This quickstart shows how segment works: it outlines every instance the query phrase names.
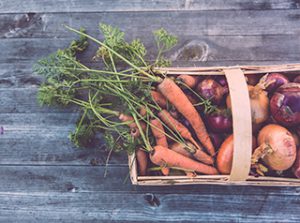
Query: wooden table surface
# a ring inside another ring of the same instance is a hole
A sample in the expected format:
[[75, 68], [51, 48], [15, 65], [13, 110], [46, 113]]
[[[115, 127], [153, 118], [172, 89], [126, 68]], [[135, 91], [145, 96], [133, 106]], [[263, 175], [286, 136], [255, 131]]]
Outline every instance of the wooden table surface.
[[[36, 94], [41, 78], [32, 72], [32, 66], [36, 60], [60, 48], [66, 47], [68, 42], [76, 36], [65, 30], [61, 24], [67, 24], [77, 28], [84, 26], [91, 35], [99, 36], [98, 23], [103, 22], [118, 26], [127, 33], [128, 40], [136, 36], [144, 41], [152, 56], [154, 51], [153, 39], [150, 32], [162, 26], [179, 37], [179, 45], [169, 56], [175, 61], [175, 65], [194, 66], [252, 64], [268, 64], [294, 62], [299, 62], [300, 54], [300, 0], [233, 0], [229, 1], [217, 0], [176, 0], [101, 0], [53, 0], [0, 0], [0, 124], [4, 129], [4, 134], [0, 135], [0, 222], [166, 222], [300, 222], [300, 188], [273, 187], [225, 186], [195, 186], [143, 187], [133, 186], [126, 179], [128, 171], [126, 154], [113, 154], [107, 168], [107, 177], [104, 179], [106, 152], [101, 151], [100, 146], [93, 149], [76, 148], [68, 141], [68, 133], [73, 130], [77, 115], [75, 111], [41, 107], [36, 102]], [[82, 60], [89, 61], [97, 46], [92, 44]], [[99, 164], [92, 167], [91, 162], [95, 162]]]

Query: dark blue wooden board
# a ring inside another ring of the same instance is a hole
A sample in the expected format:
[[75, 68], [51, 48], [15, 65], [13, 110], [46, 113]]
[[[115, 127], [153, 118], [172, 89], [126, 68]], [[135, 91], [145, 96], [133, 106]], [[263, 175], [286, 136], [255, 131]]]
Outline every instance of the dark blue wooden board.
[[[0, 6], [0, 126], [4, 126], [4, 134], [0, 136], [0, 222], [178, 222], [300, 222], [299, 188], [276, 187], [214, 186], [207, 185], [197, 186], [145, 187], [132, 186], [128, 179], [127, 157], [125, 153], [113, 154], [107, 166], [105, 164], [108, 153], [102, 149], [100, 145], [92, 149], [77, 148], [69, 142], [67, 136], [73, 129], [77, 114], [75, 109], [41, 108], [36, 102], [36, 91], [42, 79], [32, 72], [31, 67], [37, 59], [65, 46], [75, 35], [65, 30], [60, 24], [64, 23], [76, 27], [84, 26], [91, 35], [98, 35], [98, 22], [104, 22], [116, 25], [126, 32], [128, 39], [139, 37], [145, 42], [151, 56], [155, 52], [151, 31], [161, 26], [179, 36], [180, 43], [169, 56], [174, 60], [175, 65], [196, 66], [250, 64], [265, 64], [299, 62], [300, 54], [300, 8], [300, 2], [295, 0], [259, 0], [255, 1], [243, 0], [223, 1], [219, 0], [205, 1], [182, 0], [178, 1], [106, 0], [99, 1], [61, 0], [56, 1], [44, 0], [39, 1], [1, 0]], [[97, 46], [92, 44], [82, 60], [89, 61]]]

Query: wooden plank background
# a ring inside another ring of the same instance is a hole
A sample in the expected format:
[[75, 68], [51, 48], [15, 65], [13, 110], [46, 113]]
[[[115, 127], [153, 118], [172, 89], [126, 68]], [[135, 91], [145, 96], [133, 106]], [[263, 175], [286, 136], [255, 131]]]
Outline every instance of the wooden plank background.
[[[39, 107], [36, 101], [37, 88], [41, 82], [41, 78], [32, 72], [32, 66], [37, 59], [65, 46], [75, 35], [65, 30], [61, 24], [66, 24], [76, 28], [84, 26], [91, 35], [98, 35], [98, 23], [103, 22], [118, 26], [127, 33], [128, 40], [138, 36], [147, 46], [151, 59], [155, 51], [151, 34], [152, 30], [162, 27], [179, 36], [179, 44], [168, 56], [174, 60], [175, 65], [196, 66], [248, 64], [274, 64], [300, 61], [300, 0], [234, 0], [230, 1], [214, 0], [197, 1], [193, 0], [144, 0], [56, 0], [25, 1], [17, 0], [0, 0], [0, 126], [4, 126], [4, 134], [0, 136], [0, 222], [179, 222], [300, 222], [300, 188], [268, 188], [237, 186], [187, 186], [165, 187], [133, 187], [127, 179], [128, 171], [126, 154], [113, 154], [108, 166], [104, 164], [108, 153], [101, 149], [101, 145], [91, 149], [75, 148], [68, 140], [67, 136], [73, 129], [77, 114], [75, 109], [64, 109]], [[92, 43], [89, 50], [81, 59], [88, 62], [96, 48]], [[107, 171], [106, 179], [103, 175]]]

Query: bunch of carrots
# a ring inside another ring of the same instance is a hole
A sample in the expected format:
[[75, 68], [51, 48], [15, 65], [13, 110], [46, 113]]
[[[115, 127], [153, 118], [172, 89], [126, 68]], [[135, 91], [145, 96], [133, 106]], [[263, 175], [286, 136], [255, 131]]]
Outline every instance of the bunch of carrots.
[[[137, 38], [131, 42], [125, 41], [123, 32], [116, 28], [100, 23], [100, 27], [105, 39], [101, 41], [87, 34], [82, 30], [77, 30], [66, 26], [66, 28], [80, 35], [80, 40], [73, 41], [67, 49], [60, 50], [37, 63], [35, 71], [46, 78], [39, 90], [38, 97], [40, 104], [69, 106], [73, 104], [81, 108], [81, 116], [78, 120], [76, 130], [70, 136], [71, 140], [80, 147], [96, 137], [98, 132], [102, 132], [107, 143], [107, 147], [113, 150], [125, 149], [130, 153], [135, 152], [139, 172], [141, 176], [157, 174], [170, 175], [178, 173], [193, 177], [197, 174], [213, 175], [230, 173], [233, 147], [232, 140], [232, 123], [230, 107], [230, 99], [225, 100], [229, 93], [226, 80], [213, 77], [203, 78], [199, 76], [185, 75], [173, 75], [155, 70], [155, 66], [168, 66], [172, 63], [164, 57], [165, 53], [174, 47], [177, 42], [177, 38], [162, 29], [155, 31], [154, 36], [158, 50], [157, 56], [152, 64], [146, 60], [146, 50], [143, 44]], [[77, 56], [87, 47], [87, 39], [100, 45], [94, 59], [100, 59], [102, 68], [90, 68], [80, 62]], [[257, 162], [252, 162], [256, 170], [262, 172]]]

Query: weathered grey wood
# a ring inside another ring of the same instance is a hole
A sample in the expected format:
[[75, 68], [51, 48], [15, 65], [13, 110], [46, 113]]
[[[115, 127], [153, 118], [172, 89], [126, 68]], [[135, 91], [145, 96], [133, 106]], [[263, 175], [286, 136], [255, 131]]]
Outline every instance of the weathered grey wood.
[[[188, 36], [182, 37], [180, 43], [172, 52], [170, 56], [173, 60], [182, 61], [238, 61], [242, 60], [247, 61], [256, 60], [265, 61], [281, 61], [282, 63], [290, 61], [297, 61], [299, 57], [298, 53], [300, 50], [300, 37], [295, 35], [272, 35], [268, 36]], [[19, 61], [35, 61], [55, 51], [59, 48], [63, 48], [67, 46], [71, 39], [48, 39], [46, 42], [42, 39], [4, 39], [0, 41], [0, 48], [2, 49], [2, 53], [0, 56], [0, 63], [16, 63]], [[145, 38], [145, 44], [149, 50], [149, 59], [154, 58], [156, 50], [153, 46], [152, 38]], [[90, 61], [94, 54], [94, 50], [88, 50], [82, 57], [82, 61]]]
[[[110, 194], [100, 193], [53, 193], [51, 192], [46, 195], [39, 193], [22, 193], [0, 194], [0, 220], [28, 220], [33, 219], [36, 221], [45, 218], [48, 220], [67, 221], [71, 218], [80, 221], [104, 220], [125, 222], [141, 222], [145, 220], [171, 222], [180, 222], [184, 221], [197, 222], [207, 220], [204, 222], [255, 222], [258, 218], [260, 222], [295, 222], [299, 221], [297, 204], [300, 204], [296, 196], [279, 196], [274, 195], [254, 196], [234, 194], [223, 195], [187, 194], [163, 194], [159, 193], [155, 195], [159, 202], [159, 206], [151, 206], [144, 198], [144, 194], [123, 192]], [[255, 206], [248, 206], [247, 202], [256, 202]], [[234, 203], [228, 202], [226, 196], [230, 196]], [[272, 203], [275, 200], [280, 206], [273, 206]], [[293, 202], [294, 208], [289, 207]], [[105, 206], [105, 208], [100, 207]], [[12, 214], [12, 216], [7, 215]]]
[[[129, 179], [127, 182], [128, 169], [127, 165], [109, 165], [107, 168], [107, 177], [104, 179], [105, 165], [95, 166], [75, 166], [71, 165], [59, 166], [43, 165], [45, 166], [33, 165], [14, 166], [0, 165], [0, 193], [19, 192], [25, 193], [38, 192], [67, 192], [73, 189], [77, 192], [115, 192], [119, 191], [130, 192], [145, 192], [149, 191], [155, 193], [196, 194], [225, 195], [229, 197], [234, 194], [239, 195], [263, 196], [265, 194], [276, 196], [280, 195], [289, 196], [293, 196], [298, 199], [300, 189], [294, 187], [290, 188], [280, 187], [262, 187], [240, 186], [223, 186], [201, 185], [174, 186], [170, 187], [162, 186], [132, 186]], [[18, 185], [13, 183], [18, 181]]]
[[234, 0], [227, 2], [220, 0], [204, 0], [200, 1], [180, 0], [176, 1], [168, 0], [157, 0], [153, 1], [133, 0], [128, 1], [124, 0], [104, 0], [100, 1], [94, 0], [90, 0], [87, 2], [83, 2], [79, 0], [63, 1], [65, 0], [58, 0], [54, 2], [49, 0], [37, 1], [31, 0], [25, 1], [16, 0], [12, 1], [8, 0], [1, 1], [0, 13], [43, 12], [96, 12], [135, 11], [166, 11], [189, 10], [233, 10], [231, 9], [240, 10], [257, 10], [292, 9], [299, 8], [299, 2], [296, 0], [269, 0], [271, 1], [259, 0], [254, 1], [246, 0]]
[[209, 35], [264, 35], [287, 34], [298, 34], [300, 30], [299, 19], [299, 10], [282, 10], [260, 11], [247, 10], [243, 11], [234, 10], [232, 11], [191, 11], [187, 12], [183, 11], [173, 12], [135, 12], [129, 13], [125, 12], [111, 13], [77, 13], [23, 14], [0, 14], [0, 38], [28, 38], [32, 37], [39, 38], [58, 38], [74, 36], [73, 34], [65, 29], [62, 24], [73, 26], [76, 28], [85, 27], [90, 34], [99, 36], [98, 26], [99, 22], [111, 24], [119, 27], [126, 32], [129, 37], [135, 36], [139, 36], [144, 38], [150, 35], [153, 30], [163, 27], [179, 36], [192, 35], [198, 36]]
[[70, 112], [78, 110], [75, 108], [68, 108], [61, 109], [63, 108], [50, 107], [44, 106], [42, 107], [38, 104], [36, 94], [37, 96], [37, 87], [31, 87], [33, 88], [26, 87], [28, 88], [1, 88], [0, 91], [1, 98], [0, 103], [0, 113], [33, 113], [40, 112], [44, 113], [61, 112]]
[[[92, 148], [78, 148], [72, 144], [68, 138], [70, 131], [75, 131], [75, 122], [78, 116], [78, 113], [23, 113], [15, 114], [0, 113], [0, 124], [4, 129], [3, 135], [0, 135], [0, 165], [7, 164], [12, 165], [88, 165], [92, 164], [101, 165], [105, 164], [108, 155], [108, 151], [106, 151], [102, 141], [99, 139]], [[109, 164], [127, 164], [127, 156], [123, 153], [113, 153], [109, 160]]]
[[[135, 220], [147, 220], [170, 221], [170, 222], [187, 220], [188, 221], [208, 219], [223, 222], [237, 220], [249, 222], [259, 218], [261, 222], [283, 221], [292, 222], [299, 221], [299, 198], [299, 190], [295, 188], [269, 188], [247, 187], [200, 186], [152, 187], [132, 187], [129, 182], [122, 184], [128, 171], [126, 167], [108, 167], [108, 178], [103, 178], [104, 167], [77, 167], [73, 166], [65, 167], [44, 166], [20, 167], [10, 167], [0, 166], [0, 209], [1, 215], [8, 218], [7, 213], [15, 212], [17, 217], [25, 212], [33, 214], [24, 215], [29, 219], [34, 216], [50, 218], [55, 217], [76, 219], [90, 220], [87, 216], [92, 216], [99, 219], [128, 221]], [[156, 203], [151, 205], [148, 201], [152, 193], [156, 197]], [[14, 219], [12, 215], [9, 219]], [[147, 196], [148, 191], [151, 194]]]

